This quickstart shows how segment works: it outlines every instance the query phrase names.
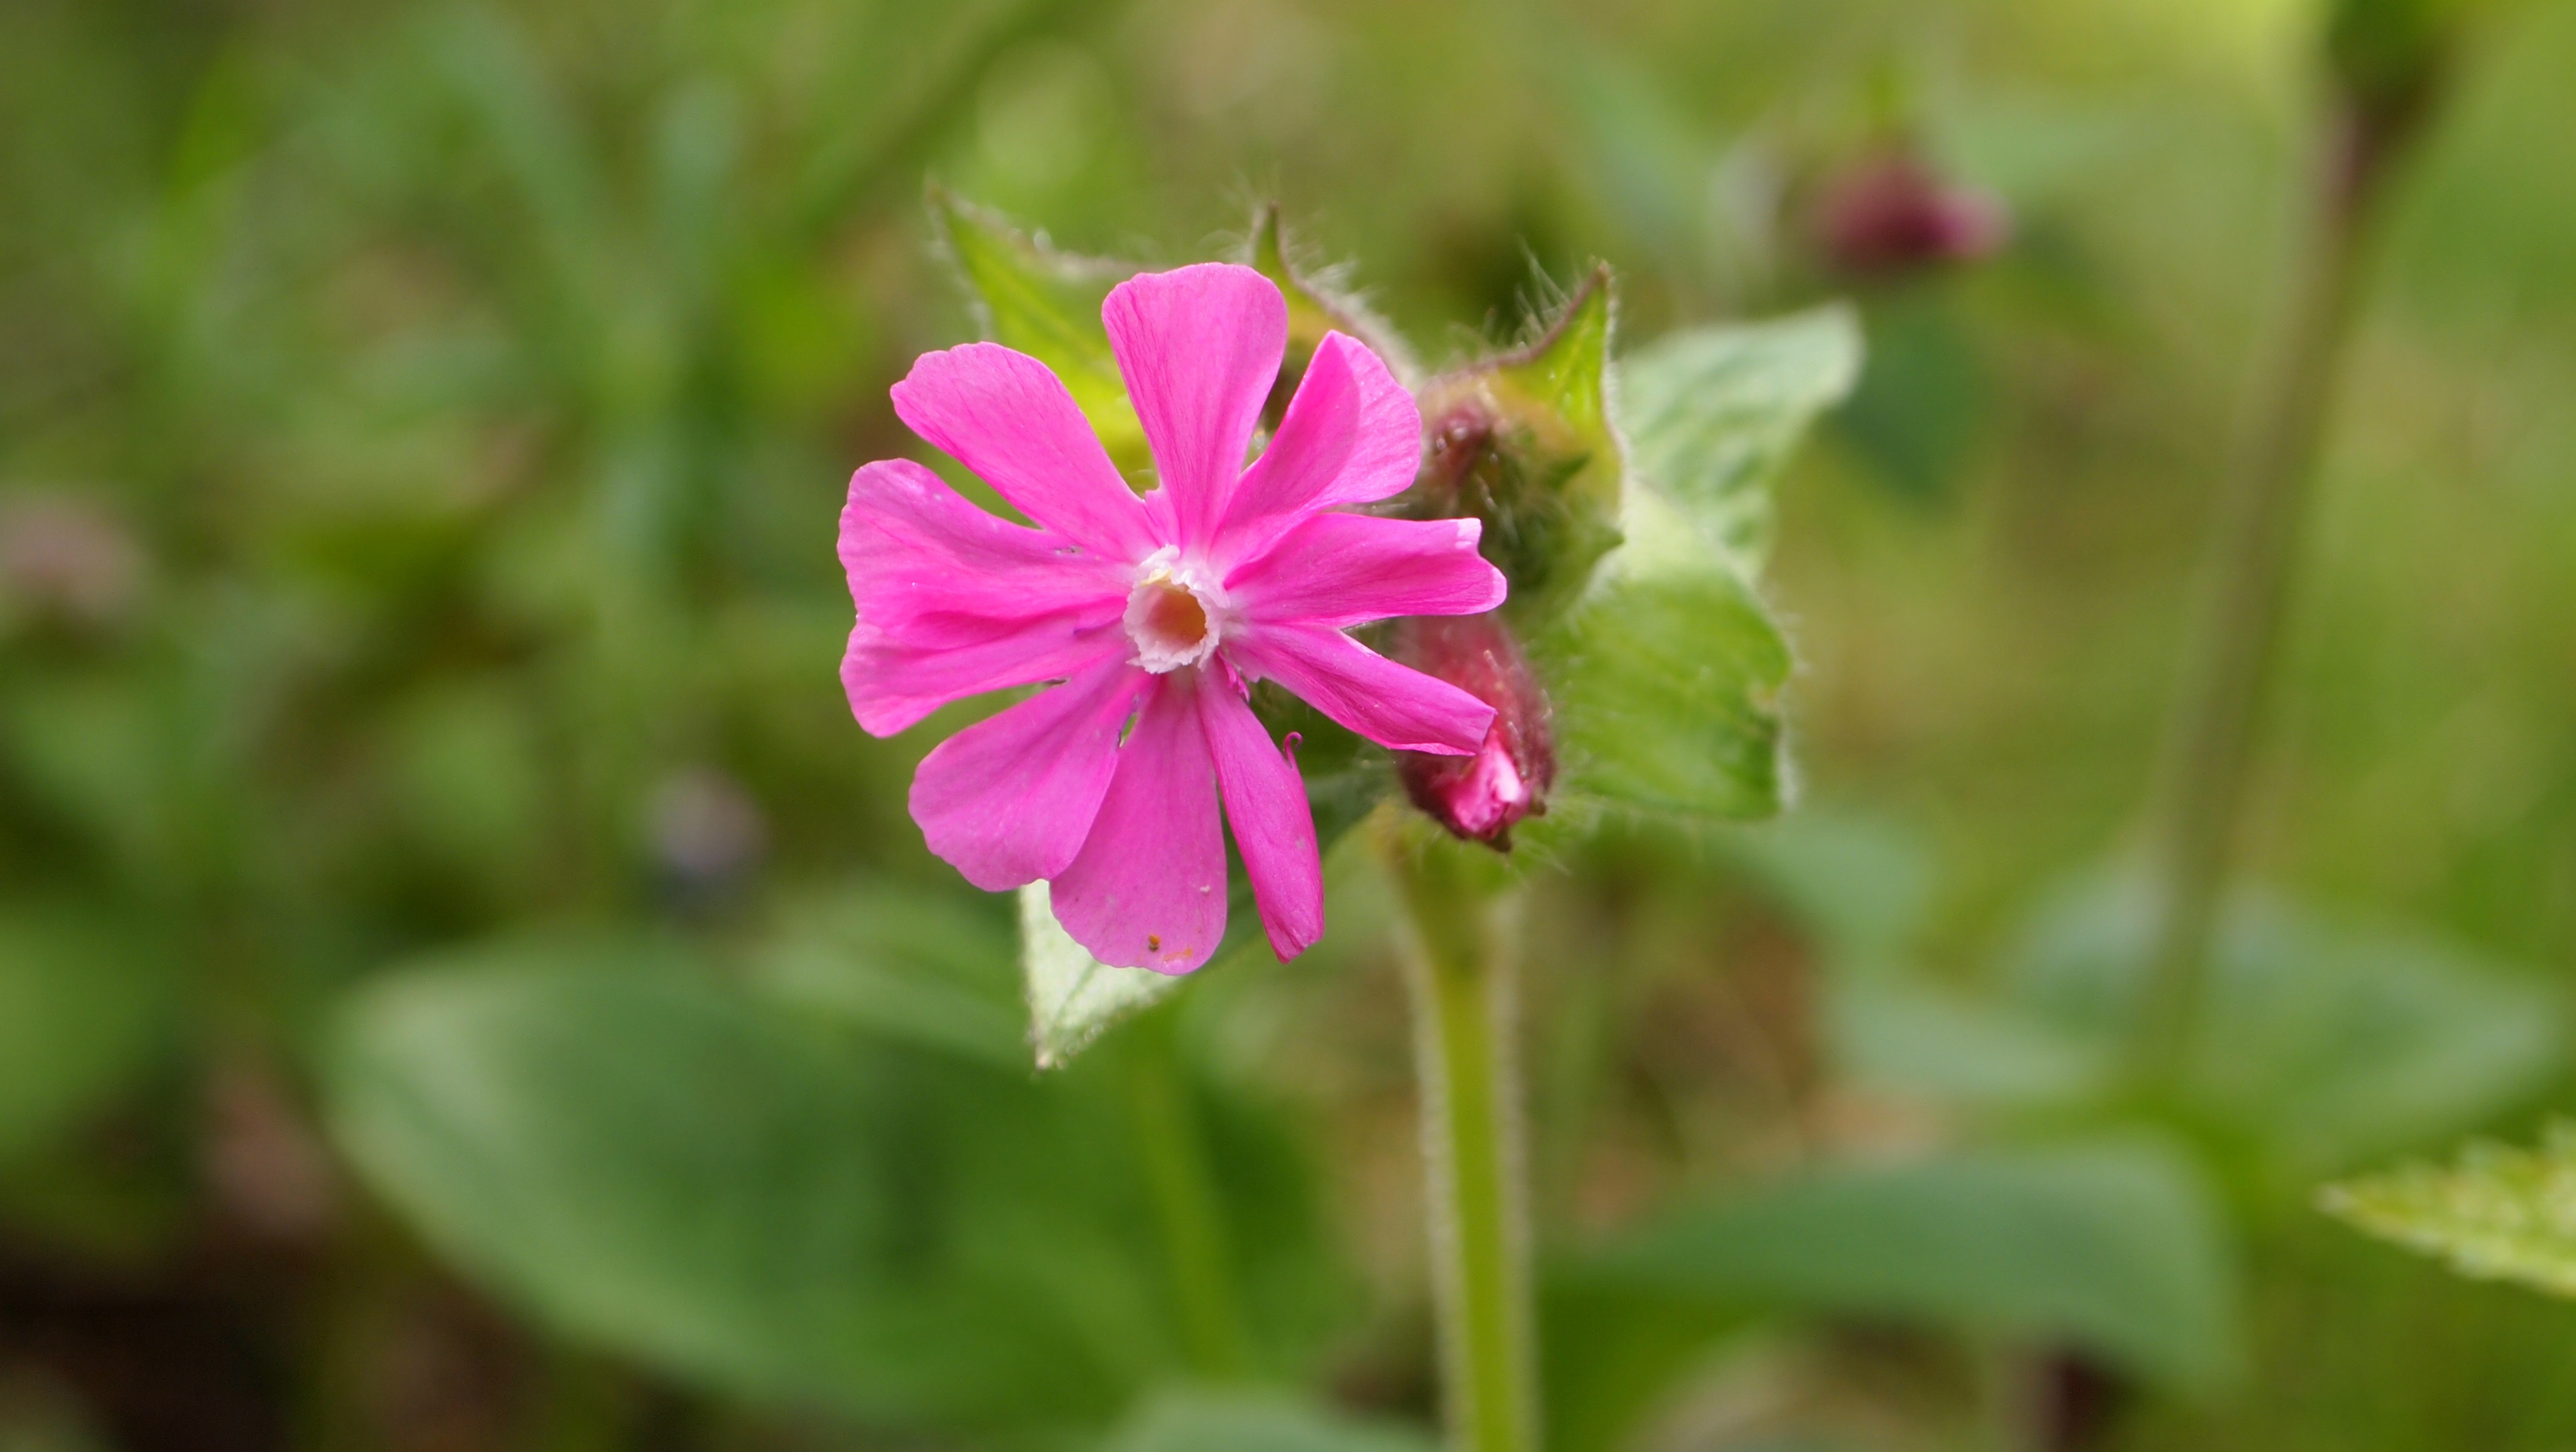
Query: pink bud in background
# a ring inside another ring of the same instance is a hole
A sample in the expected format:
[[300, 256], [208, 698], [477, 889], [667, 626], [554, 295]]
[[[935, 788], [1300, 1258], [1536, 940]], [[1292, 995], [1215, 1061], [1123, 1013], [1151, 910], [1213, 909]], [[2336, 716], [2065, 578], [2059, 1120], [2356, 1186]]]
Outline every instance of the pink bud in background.
[[1811, 213], [1812, 230], [1825, 259], [1837, 270], [1854, 275], [1891, 275], [1942, 264], [1972, 261], [1988, 256], [2003, 244], [2010, 232], [2010, 217], [2000, 201], [1987, 193], [1950, 184], [1911, 150], [1891, 149], [1863, 159], [1823, 181]]
[[1489, 613], [1472, 616], [1406, 619], [1397, 626], [1393, 657], [1432, 677], [1458, 687], [1496, 710], [1479, 749], [1472, 756], [1444, 756], [1405, 751], [1395, 752], [1400, 777], [1412, 802], [1458, 837], [1509, 851], [1511, 827], [1525, 817], [1543, 815], [1556, 770], [1548, 700], [1517, 641], [1498, 615]]
[[88, 502], [63, 496], [27, 496], [0, 502], [0, 618], [22, 614], [89, 629], [104, 629], [126, 620], [140, 600], [146, 560], [132, 536], [110, 512]]

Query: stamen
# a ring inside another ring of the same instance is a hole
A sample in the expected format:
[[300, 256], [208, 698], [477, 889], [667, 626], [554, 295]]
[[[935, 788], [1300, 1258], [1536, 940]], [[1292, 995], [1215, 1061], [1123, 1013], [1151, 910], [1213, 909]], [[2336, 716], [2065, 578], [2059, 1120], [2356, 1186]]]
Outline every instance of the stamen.
[[1222, 633], [1218, 614], [1205, 591], [1184, 571], [1176, 571], [1168, 555], [1147, 560], [1125, 610], [1124, 625], [1138, 649], [1134, 664], [1158, 675], [1201, 663], [1213, 652]]

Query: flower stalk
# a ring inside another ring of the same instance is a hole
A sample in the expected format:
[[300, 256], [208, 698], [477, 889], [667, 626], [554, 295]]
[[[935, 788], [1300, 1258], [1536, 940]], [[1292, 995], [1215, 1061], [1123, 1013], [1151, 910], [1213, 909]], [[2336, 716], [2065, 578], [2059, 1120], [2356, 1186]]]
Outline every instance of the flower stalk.
[[1391, 826], [1384, 840], [1410, 926], [1406, 968], [1415, 1017], [1430, 1251], [1439, 1322], [1444, 1410], [1452, 1452], [1534, 1452], [1538, 1445], [1535, 1329], [1521, 1088], [1514, 1043], [1515, 977], [1502, 920], [1511, 905], [1487, 891], [1458, 849], [1443, 845], [1427, 850], [1401, 842]]
[[2175, 1074], [2199, 1013], [2211, 944], [2269, 676], [2276, 657], [2305, 509], [2376, 210], [2391, 163], [2424, 114], [2420, 105], [2378, 108], [2347, 96], [2338, 102], [2312, 169], [2311, 195], [2284, 317], [2217, 523], [2214, 556], [2187, 679], [2169, 735], [2161, 806], [2149, 850], [2162, 899], [2139, 1045], [2140, 1071], [2150, 1083]]

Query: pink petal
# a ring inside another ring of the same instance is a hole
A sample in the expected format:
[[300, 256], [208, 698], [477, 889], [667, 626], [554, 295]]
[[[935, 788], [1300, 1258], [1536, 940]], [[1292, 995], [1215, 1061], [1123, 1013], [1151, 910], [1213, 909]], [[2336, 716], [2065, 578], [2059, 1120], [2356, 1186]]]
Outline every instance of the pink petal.
[[1028, 517], [1087, 550], [1124, 564], [1140, 559], [1158, 546], [1141, 500], [1128, 487], [1064, 385], [1043, 362], [997, 344], [975, 343], [922, 355], [891, 393], [896, 413], [915, 432], [962, 463]]
[[1412, 398], [1368, 347], [1336, 331], [1323, 338], [1270, 445], [1236, 485], [1215, 546], [1221, 558], [1242, 559], [1313, 511], [1341, 504], [1371, 502], [1398, 494], [1415, 480], [1422, 446], [1420, 416]]
[[985, 891], [1012, 889], [1060, 873], [1076, 856], [1090, 832], [1116, 766], [1118, 739], [1138, 695], [1152, 678], [1112, 658], [956, 734], [933, 750], [919, 765], [910, 793], [909, 806], [932, 851]]
[[1246, 617], [1257, 622], [1301, 622], [1336, 627], [1400, 616], [1477, 614], [1497, 607], [1508, 593], [1504, 576], [1477, 553], [1482, 523], [1476, 519], [1399, 520], [1340, 513], [1314, 514], [1227, 578], [1226, 589]]
[[1207, 541], [1243, 466], [1253, 433], [1284, 356], [1287, 331], [1286, 304], [1277, 286], [1249, 267], [1210, 263], [1130, 278], [1111, 290], [1102, 309], [1110, 343], [1156, 460], [1163, 506], [1170, 509], [1177, 543]]
[[927, 468], [910, 460], [871, 462], [854, 475], [841, 519], [838, 551], [858, 614], [889, 638], [923, 646], [972, 644], [991, 636], [998, 627], [1087, 607], [1126, 594], [1125, 569], [1075, 549], [1057, 535], [1007, 522], [965, 500]]
[[1192, 697], [1198, 673], [1183, 671], [1155, 678], [1134, 728], [1118, 751], [1116, 772], [1080, 854], [1051, 883], [1052, 909], [1067, 932], [1104, 964], [1183, 974], [1203, 964], [1220, 943], [1226, 923], [1227, 871], [1213, 764]]
[[1479, 748], [1496, 711], [1464, 690], [1385, 659], [1336, 630], [1305, 624], [1264, 624], [1228, 641], [1222, 650], [1238, 668], [1254, 676], [1274, 679], [1335, 722], [1389, 749], [1464, 756]]
[[1284, 960], [1295, 957], [1323, 935], [1324, 906], [1320, 859], [1308, 798], [1293, 759], [1275, 745], [1246, 701], [1225, 683], [1207, 677], [1197, 691], [1200, 718], [1212, 752], [1228, 821], [1249, 876], [1262, 921], [1276, 954]]
[[1070, 676], [1105, 660], [1126, 660], [1134, 646], [1117, 622], [1123, 603], [1112, 600], [1093, 613], [1071, 612], [993, 628], [987, 637], [970, 643], [922, 645], [895, 639], [862, 618], [850, 635], [840, 675], [857, 721], [872, 735], [889, 736], [910, 726], [943, 705], [968, 696]]

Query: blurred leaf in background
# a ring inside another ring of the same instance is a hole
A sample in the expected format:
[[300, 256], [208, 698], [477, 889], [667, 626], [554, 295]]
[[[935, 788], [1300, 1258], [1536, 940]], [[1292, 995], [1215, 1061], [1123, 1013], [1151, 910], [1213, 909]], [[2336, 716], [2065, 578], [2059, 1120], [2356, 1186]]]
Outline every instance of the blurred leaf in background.
[[2449, 1169], [2420, 1164], [2327, 1187], [2321, 1201], [2326, 1210], [2369, 1232], [2444, 1258], [2465, 1276], [2516, 1281], [2560, 1296], [2576, 1297], [2576, 1128], [2560, 1125], [2535, 1150], [2520, 1150], [2490, 1143], [2473, 1143]]

